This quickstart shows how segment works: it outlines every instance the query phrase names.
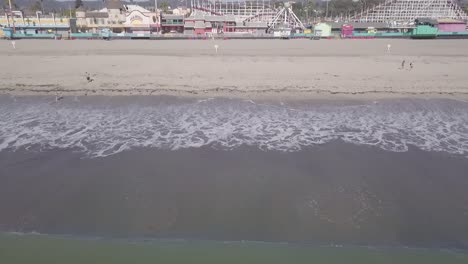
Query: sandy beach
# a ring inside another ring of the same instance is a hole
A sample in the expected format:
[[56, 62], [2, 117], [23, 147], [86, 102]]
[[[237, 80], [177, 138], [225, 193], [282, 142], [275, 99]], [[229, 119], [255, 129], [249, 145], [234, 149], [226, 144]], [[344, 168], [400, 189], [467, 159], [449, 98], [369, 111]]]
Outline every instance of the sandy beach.
[[[15, 50], [9, 41], [0, 41], [0, 93], [18, 95], [42, 94], [79, 95], [184, 95], [210, 97], [275, 98], [337, 98], [341, 96], [356, 98], [375, 97], [379, 98], [416, 96], [427, 97], [468, 98], [467, 72], [468, 64], [467, 40], [392, 40], [251, 40], [135, 41], [115, 40], [111, 41], [89, 40], [61, 41], [37, 40], [17, 40]], [[406, 60], [405, 69], [400, 69], [402, 60]], [[391, 51], [387, 53], [387, 44], [391, 44]], [[214, 45], [220, 46], [217, 54]], [[87, 81], [88, 72], [92, 82]], [[411, 61], [414, 67], [410, 69]]]

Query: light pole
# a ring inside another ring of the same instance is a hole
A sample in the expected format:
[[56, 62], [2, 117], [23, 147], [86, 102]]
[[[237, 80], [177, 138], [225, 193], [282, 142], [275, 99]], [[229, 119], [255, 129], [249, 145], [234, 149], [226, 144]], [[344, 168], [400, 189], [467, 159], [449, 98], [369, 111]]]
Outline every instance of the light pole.
[[16, 30], [15, 27], [15, 22], [12, 10], [12, 4], [11, 0], [9, 0], [9, 4], [10, 14], [12, 20], [13, 26], [13, 32], [14, 34]]
[[304, 10], [306, 14], [306, 20], [309, 25], [309, 11], [307, 6]]
[[10, 27], [10, 21], [8, 13], [6, 9], [5, 8], [4, 6], [3, 9], [3, 10], [5, 14], [5, 16], [7, 20], [7, 26]]
[[330, 1], [326, 0], [326, 18], [328, 18], [328, 12], [329, 2]]
[[326, 7], [325, 20], [329, 19], [328, 18], [329, 6], [329, 2], [332, 0], [322, 0], [326, 2]]

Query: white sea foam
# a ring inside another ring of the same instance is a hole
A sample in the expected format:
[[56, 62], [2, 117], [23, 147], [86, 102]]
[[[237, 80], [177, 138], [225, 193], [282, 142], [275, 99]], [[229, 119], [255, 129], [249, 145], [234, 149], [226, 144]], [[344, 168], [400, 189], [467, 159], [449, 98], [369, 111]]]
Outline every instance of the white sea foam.
[[423, 150], [432, 151], [440, 151], [462, 155], [468, 155], [468, 103], [452, 101], [437, 101], [415, 100], [386, 102], [357, 105], [309, 105], [297, 106], [293, 109], [285, 104], [275, 105], [262, 104], [237, 100], [221, 100], [216, 99], [198, 101], [151, 104], [84, 104], [75, 101], [54, 103], [14, 101], [2, 101], [0, 108], [0, 150], [32, 147], [40, 149], [71, 148], [87, 154], [92, 157], [108, 156], [136, 147], [149, 147], [174, 150], [184, 148], [208, 146], [224, 149], [231, 149], [244, 145], [256, 146], [263, 150], [297, 151], [305, 147], [330, 142], [337, 139], [356, 144], [374, 145], [386, 150], [400, 152], [407, 151], [410, 144]]

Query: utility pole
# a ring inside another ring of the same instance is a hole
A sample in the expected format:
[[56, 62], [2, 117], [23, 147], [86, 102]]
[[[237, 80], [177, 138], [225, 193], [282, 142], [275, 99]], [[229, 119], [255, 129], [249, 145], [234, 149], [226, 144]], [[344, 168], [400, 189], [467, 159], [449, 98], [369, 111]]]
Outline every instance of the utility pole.
[[326, 19], [328, 19], [328, 15], [329, 5], [329, 1], [331, 0], [326, 0]]
[[5, 14], [5, 16], [7, 20], [7, 26], [10, 27], [10, 21], [8, 13], [6, 9], [5, 8], [4, 6], [3, 9], [3, 10]]
[[15, 27], [15, 22], [12, 10], [12, 4], [11, 0], [9, 0], [9, 3], [10, 15], [12, 19], [13, 27], [13, 32], [14, 34], [16, 30]]

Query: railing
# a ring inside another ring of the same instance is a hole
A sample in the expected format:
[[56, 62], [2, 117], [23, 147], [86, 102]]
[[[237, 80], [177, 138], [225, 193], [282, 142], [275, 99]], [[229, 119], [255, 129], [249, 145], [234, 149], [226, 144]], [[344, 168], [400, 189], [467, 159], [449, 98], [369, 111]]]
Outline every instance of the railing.
[[13, 36], [13, 38], [34, 38], [47, 39], [51, 39], [60, 38], [63, 36], [59, 34], [57, 34], [41, 33], [35, 34], [31, 34], [25, 33], [27, 34], [19, 33], [14, 33]]
[[71, 33], [70, 36], [72, 38], [99, 38], [100, 36], [100, 34], [96, 33]]
[[436, 34], [439, 36], [468, 36], [468, 31], [462, 32], [442, 32], [440, 31]]
[[175, 26], [173, 25], [180, 26], [184, 26], [184, 22], [162, 22], [161, 25], [163, 26], [167, 26], [165, 25], [170, 26]]

